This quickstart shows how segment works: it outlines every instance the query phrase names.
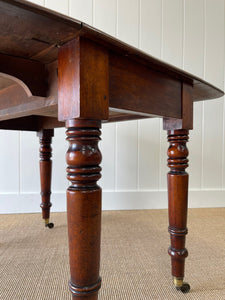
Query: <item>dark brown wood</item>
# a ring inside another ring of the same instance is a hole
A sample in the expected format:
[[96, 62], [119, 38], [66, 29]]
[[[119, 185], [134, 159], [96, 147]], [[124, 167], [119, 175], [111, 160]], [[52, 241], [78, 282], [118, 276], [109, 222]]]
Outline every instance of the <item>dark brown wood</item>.
[[223, 92], [219, 89], [201, 79], [175, 67], [165, 63], [151, 56], [96, 29], [79, 21], [25, 1], [19, 0], [0, 0], [0, 12], [1, 16], [0, 23], [1, 33], [0, 53], [9, 55], [38, 61], [46, 64], [57, 60], [58, 48], [77, 37], [78, 35], [85, 37], [89, 40], [93, 41], [102, 46], [104, 49], [120, 55], [129, 57], [132, 60], [168, 75], [172, 78], [176, 78], [180, 81], [188, 82], [194, 85], [193, 97], [194, 101], [210, 99], [223, 96]]
[[188, 139], [188, 130], [193, 128], [193, 101], [212, 99], [223, 96], [223, 92], [205, 81], [150, 56], [143, 52], [83, 23], [22, 0], [0, 0], [0, 121], [0, 129], [29, 130], [39, 131], [41, 146], [41, 175], [43, 218], [49, 218], [51, 171], [51, 138], [53, 134], [52, 128], [61, 127], [66, 122], [69, 147], [66, 157], [68, 166], [67, 171], [71, 184], [67, 191], [68, 226], [70, 253], [70, 266], [71, 272], [70, 289], [75, 299], [97, 300], [101, 282], [99, 275], [101, 218], [101, 190], [97, 183], [101, 176], [100, 171], [101, 154], [98, 148], [98, 142], [100, 138], [101, 121], [117, 121], [155, 116], [164, 117], [164, 129], [168, 130], [168, 138], [170, 145], [168, 152], [168, 163], [170, 170], [168, 177], [169, 211], [171, 246], [169, 250], [172, 260], [172, 274], [178, 280], [184, 278], [184, 262], [187, 252], [185, 244], [187, 209], [188, 176], [185, 171], [188, 161], [186, 143]]
[[66, 159], [68, 165], [67, 170], [67, 178], [71, 183], [67, 191], [67, 207], [68, 223], [69, 245], [70, 262], [71, 278], [69, 286], [73, 296], [77, 300], [85, 299], [94, 300], [98, 300], [98, 291], [101, 285], [101, 279], [99, 276], [100, 254], [101, 207], [101, 188], [96, 184], [101, 176], [101, 168], [99, 165], [102, 159], [100, 151], [98, 147], [98, 143], [100, 139], [100, 132], [101, 122], [92, 120], [70, 120], [66, 122], [67, 132], [67, 139], [69, 143], [69, 148], [67, 152]]
[[62, 127], [66, 126], [64, 122], [59, 122], [57, 118], [48, 117], [40, 116], [27, 116], [25, 117], [17, 118], [4, 121], [0, 121], [0, 129], [22, 130], [25, 131], [40, 131], [45, 129], [49, 129]]
[[168, 133], [169, 148], [168, 149], [168, 166], [170, 170], [167, 177], [168, 183], [169, 216], [169, 231], [171, 239], [171, 245], [168, 251], [171, 257], [172, 265], [172, 277], [183, 279], [184, 275], [184, 261], [188, 254], [187, 250], [185, 247], [185, 237], [187, 233], [187, 215], [188, 193], [188, 174], [185, 170], [188, 166], [188, 150], [186, 146], [186, 142], [188, 141], [188, 130], [169, 130]]
[[[51, 117], [32, 115], [33, 116], [29, 116], [12, 119], [3, 121], [0, 122], [0, 129], [20, 130], [27, 131], [38, 131], [44, 129], [48, 129], [64, 127], [66, 123], [58, 121], [59, 120], [55, 117]], [[111, 115], [107, 121], [103, 121], [103, 123], [114, 122], [123, 121], [127, 121], [141, 119], [147, 118], [146, 117], [138, 115], [139, 114], [117, 114], [115, 115]]]
[[51, 158], [52, 154], [52, 147], [51, 149], [52, 137], [54, 136], [54, 132], [53, 128], [48, 130], [43, 130], [38, 132], [37, 134], [39, 138], [40, 146], [40, 171], [41, 193], [41, 197], [42, 201], [40, 207], [41, 205], [42, 211], [42, 216], [45, 221], [46, 224], [49, 224], [50, 212], [50, 208], [52, 205], [51, 201], [50, 203], [51, 189], [51, 184], [52, 166], [52, 162]]
[[38, 131], [38, 121], [36, 117], [37, 116], [29, 116], [25, 117], [18, 118], [2, 121], [0, 123], [0, 129], [16, 130], [33, 131]]
[[182, 128], [189, 129], [193, 129], [193, 86], [184, 82], [182, 84], [181, 105], [181, 116], [179, 119], [175, 118], [164, 118], [163, 121], [163, 129], [165, 130], [169, 130], [184, 129]]
[[19, 79], [25, 83], [28, 87], [33, 95], [38, 96], [43, 96], [43, 97], [47, 96], [47, 89], [48, 85], [46, 80], [48, 76], [46, 70], [45, 65], [39, 62], [33, 61], [26, 59], [0, 54], [0, 72], [13, 76]]
[[[28, 98], [27, 97], [22, 99], [26, 99], [26, 101], [21, 101], [22, 103], [18, 102], [18, 104], [14, 106], [9, 105], [5, 108], [0, 110], [0, 121], [18, 118], [33, 115], [38, 115], [49, 116], [56, 115], [57, 113], [57, 104], [55, 104], [55, 99], [50, 97], [48, 98], [36, 97], [32, 96]], [[11, 91], [8, 96], [5, 99], [9, 99], [11, 94]], [[18, 100], [20, 99], [21, 93], [19, 92], [18, 96]], [[4, 97], [0, 97], [3, 101]], [[17, 96], [14, 97], [17, 98]]]
[[223, 91], [210, 84], [207, 83], [202, 79], [162, 61], [144, 52], [109, 35], [87, 24], [83, 24], [82, 29], [80, 35], [99, 43], [114, 53], [117, 53], [122, 56], [129, 57], [129, 58], [153, 69], [169, 75], [173, 78], [177, 78], [181, 81], [189, 82], [189, 83], [194, 85], [194, 89], [193, 93], [194, 101], [196, 101], [212, 99], [223, 96]]
[[57, 47], [66, 42], [75, 38], [81, 27], [81, 22], [44, 8], [28, 2], [29, 1], [11, 0], [0, 0], [0, 13], [1, 17], [0, 20], [1, 36], [0, 53], [6, 54], [12, 56], [20, 57], [40, 61], [45, 63], [50, 62], [56, 59], [58, 51]]
[[108, 119], [108, 106], [109, 93], [108, 84], [109, 80], [108, 71], [108, 53], [101, 47], [94, 43], [84, 39], [78, 38], [60, 48], [58, 63], [58, 88], [59, 92], [58, 115], [59, 120], [62, 121], [74, 118], [80, 118], [106, 120]]
[[140, 112], [157, 116], [162, 116], [176, 118], [181, 118], [181, 82], [177, 79], [164, 74], [147, 67], [126, 57], [111, 54], [109, 61], [110, 68], [109, 95], [109, 104], [110, 108], [118, 108], [136, 112]]

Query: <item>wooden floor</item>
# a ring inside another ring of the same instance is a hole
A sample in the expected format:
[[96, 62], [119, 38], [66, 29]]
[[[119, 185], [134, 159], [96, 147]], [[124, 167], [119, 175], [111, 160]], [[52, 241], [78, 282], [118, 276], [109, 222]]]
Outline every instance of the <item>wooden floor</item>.
[[[102, 248], [102, 256], [101, 275], [104, 280], [99, 299], [116, 300], [175, 300], [190, 299], [225, 300], [225, 208], [189, 209], [189, 233], [187, 237], [187, 246], [190, 254], [186, 262], [186, 279], [190, 284], [192, 289], [189, 294], [184, 295], [176, 291], [172, 285], [170, 273], [170, 259], [167, 253], [169, 242], [169, 236], [167, 232], [167, 210], [117, 211], [103, 213]], [[43, 227], [40, 214], [1, 215], [0, 232], [0, 300], [51, 300], [71, 300], [68, 290], [69, 268], [68, 261], [66, 213], [54, 213], [51, 217], [56, 226], [51, 230]]]

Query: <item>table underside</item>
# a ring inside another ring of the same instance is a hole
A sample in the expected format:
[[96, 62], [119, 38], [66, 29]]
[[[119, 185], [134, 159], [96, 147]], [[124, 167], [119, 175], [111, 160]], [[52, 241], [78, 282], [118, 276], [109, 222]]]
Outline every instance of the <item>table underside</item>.
[[2, 0], [0, 4], [0, 31], [0, 128], [6, 128], [30, 130], [37, 130], [41, 127], [48, 128], [64, 126], [64, 122], [58, 122], [58, 68], [57, 64], [59, 49], [69, 42], [78, 38], [89, 41], [107, 52], [109, 61], [108, 68], [109, 76], [108, 89], [109, 113], [103, 122], [139, 119], [149, 117], [165, 117], [178, 119], [182, 118], [181, 102], [182, 96], [182, 86], [184, 82], [194, 88], [191, 93], [193, 101], [212, 99], [222, 96], [223, 92], [205, 81], [153, 57], [82, 22], [25, 1], [17, 0]]

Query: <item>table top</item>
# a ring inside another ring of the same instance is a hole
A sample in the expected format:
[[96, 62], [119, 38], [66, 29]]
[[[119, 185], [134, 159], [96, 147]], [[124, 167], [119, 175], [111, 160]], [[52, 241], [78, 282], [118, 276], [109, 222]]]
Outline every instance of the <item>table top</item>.
[[[200, 78], [168, 64], [145, 53], [136, 48], [129, 45], [90, 26], [82, 22], [34, 4], [21, 0], [0, 0], [0, 84], [0, 119], [7, 119], [5, 110], [7, 107], [1, 104], [1, 94], [5, 94], [5, 90], [11, 86], [15, 85], [16, 79], [6, 72], [8, 66], [6, 62], [9, 56], [12, 60], [11, 64], [13, 65], [13, 58], [20, 58], [30, 62], [47, 66], [51, 66], [57, 63], [58, 50], [66, 43], [74, 39], [78, 36], [84, 37], [101, 45], [112, 53], [125, 57], [157, 72], [165, 74], [171, 78], [190, 83], [193, 87], [193, 100], [197, 101], [217, 98], [223, 96], [223, 91]], [[44, 100], [42, 93], [35, 95], [35, 89], [26, 89], [26, 83], [23, 87], [28, 96], [38, 96], [37, 100]], [[53, 100], [48, 97], [44, 99], [57, 105], [57, 99]], [[23, 79], [16, 82], [22, 86]]]

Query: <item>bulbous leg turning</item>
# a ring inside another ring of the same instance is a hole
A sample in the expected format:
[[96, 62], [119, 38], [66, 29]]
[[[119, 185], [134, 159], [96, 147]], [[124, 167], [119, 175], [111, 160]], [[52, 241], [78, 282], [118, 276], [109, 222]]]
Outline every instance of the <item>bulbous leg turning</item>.
[[101, 176], [101, 168], [99, 165], [101, 161], [101, 154], [98, 145], [100, 138], [100, 130], [101, 122], [89, 120], [71, 120], [66, 122], [67, 132], [67, 139], [69, 143], [69, 148], [66, 155], [66, 160], [68, 165], [67, 170], [67, 179], [72, 183], [67, 190], [67, 206], [68, 228], [69, 244], [70, 264], [71, 278], [69, 284], [69, 288], [74, 299], [79, 300], [83, 299], [88, 300], [98, 300], [98, 291], [101, 285], [101, 279], [99, 276], [100, 254], [101, 209], [101, 188], [96, 184]]
[[170, 234], [171, 243], [168, 252], [171, 257], [173, 282], [176, 288], [186, 294], [190, 290], [190, 286], [186, 283], [183, 282], [184, 274], [185, 259], [188, 255], [188, 251], [185, 247], [185, 238], [188, 231], [186, 226], [187, 224], [187, 215], [188, 193], [188, 174], [185, 170], [188, 166], [188, 150], [186, 146], [188, 139], [188, 130], [172, 130], [168, 132], [169, 149], [168, 147], [168, 166], [170, 170], [167, 177], [168, 185], [169, 214], [169, 226], [168, 230]]

